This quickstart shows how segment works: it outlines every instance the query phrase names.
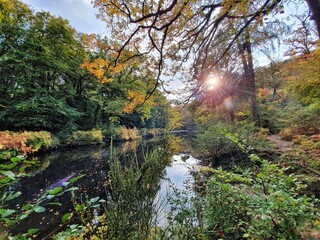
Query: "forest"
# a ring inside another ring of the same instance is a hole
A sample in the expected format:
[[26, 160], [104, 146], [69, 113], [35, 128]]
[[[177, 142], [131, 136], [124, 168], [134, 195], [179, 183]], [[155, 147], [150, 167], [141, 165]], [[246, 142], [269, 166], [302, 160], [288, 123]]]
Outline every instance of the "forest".
[[[39, 11], [20, 0], [0, 0], [0, 239], [120, 239], [316, 239], [320, 238], [320, 0], [214, 0], [157, 0], [95, 0], [91, 3], [107, 30], [104, 34], [82, 33], [75, 29], [68, 20], [45, 11]], [[170, 83], [181, 81], [181, 89], [170, 89]]]

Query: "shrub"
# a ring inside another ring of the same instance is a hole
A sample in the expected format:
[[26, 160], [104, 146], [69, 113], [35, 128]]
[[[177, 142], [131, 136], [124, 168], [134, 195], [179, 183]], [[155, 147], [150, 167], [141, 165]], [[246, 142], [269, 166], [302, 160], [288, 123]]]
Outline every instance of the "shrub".
[[282, 119], [284, 119], [284, 128], [281, 132], [284, 138], [287, 138], [287, 140], [292, 140], [293, 135], [309, 135], [309, 136], [320, 133], [320, 129], [319, 125], [320, 121], [320, 109], [313, 109], [312, 105], [308, 106], [303, 106], [297, 102], [293, 102], [284, 109]]
[[44, 131], [36, 132], [18, 132], [2, 131], [0, 134], [0, 151], [8, 151], [12, 150], [17, 152], [19, 154], [23, 154], [25, 155], [29, 153], [33, 153], [38, 151], [41, 149], [47, 149], [55, 146], [59, 144], [59, 140], [52, 135], [48, 132]]
[[204, 156], [212, 158], [213, 161], [217, 161], [218, 158], [222, 155], [231, 151], [236, 147], [234, 143], [229, 140], [225, 135], [224, 132], [227, 129], [231, 129], [228, 125], [221, 122], [214, 122], [209, 125], [203, 132], [197, 136], [197, 141], [200, 148]]
[[241, 174], [229, 173], [217, 170], [213, 170], [214, 174], [210, 180], [208, 185], [206, 221], [210, 230], [219, 234], [222, 230], [225, 234], [235, 238], [234, 233], [240, 233], [244, 236], [237, 237], [249, 237], [253, 239], [270, 239], [274, 238], [281, 239], [298, 239], [306, 224], [312, 225], [317, 216], [317, 211], [314, 205], [314, 200], [304, 195], [298, 195], [298, 192], [305, 186], [300, 183], [295, 176], [284, 174], [284, 170], [275, 165], [262, 161], [260, 169], [256, 172], [251, 172], [246, 176]]
[[118, 134], [116, 138], [118, 140], [126, 141], [130, 140], [134, 140], [141, 139], [142, 137], [139, 132], [139, 130], [135, 127], [131, 129], [127, 128], [124, 126], [120, 126]]
[[[170, 233], [176, 233], [180, 229], [193, 233], [197, 232], [197, 236], [202, 235], [202, 239], [242, 239], [246, 238], [251, 239], [301, 239], [301, 236], [307, 234], [307, 229], [311, 230], [314, 226], [319, 215], [316, 205], [317, 201], [310, 197], [301, 194], [301, 190], [306, 186], [299, 182], [297, 176], [285, 174], [284, 169], [276, 165], [271, 164], [255, 155], [250, 155], [250, 159], [261, 166], [248, 170], [238, 168], [234, 171], [225, 171], [221, 169], [205, 168], [200, 170], [209, 176], [207, 180], [206, 189], [202, 194], [191, 200], [186, 199], [179, 199], [175, 201], [177, 210], [170, 220]], [[199, 202], [201, 202], [201, 207], [199, 208]]]
[[282, 138], [283, 139], [288, 141], [292, 141], [294, 137], [295, 133], [293, 129], [291, 128], [285, 128], [281, 130], [279, 134]]
[[68, 142], [69, 144], [80, 145], [95, 144], [104, 142], [103, 141], [103, 135], [101, 130], [100, 130], [94, 129], [96, 130], [86, 131], [77, 131], [72, 134], [68, 139]]

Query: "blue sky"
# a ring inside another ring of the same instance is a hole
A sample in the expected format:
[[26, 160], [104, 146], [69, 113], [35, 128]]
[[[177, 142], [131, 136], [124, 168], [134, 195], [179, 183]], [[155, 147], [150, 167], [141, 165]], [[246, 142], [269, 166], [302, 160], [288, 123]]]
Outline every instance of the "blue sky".
[[92, 33], [103, 34], [106, 28], [104, 23], [96, 18], [95, 14], [96, 14], [97, 10], [93, 8], [93, 5], [91, 4], [91, 0], [21, 0], [28, 5], [33, 9], [37, 11], [47, 11], [51, 12], [54, 16], [60, 16], [66, 19], [68, 19], [72, 27], [73, 27], [78, 31], [85, 33]]

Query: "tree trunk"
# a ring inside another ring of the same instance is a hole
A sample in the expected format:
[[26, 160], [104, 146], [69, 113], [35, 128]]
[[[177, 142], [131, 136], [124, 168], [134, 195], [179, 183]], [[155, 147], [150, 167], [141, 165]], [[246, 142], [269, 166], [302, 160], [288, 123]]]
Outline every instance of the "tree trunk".
[[309, 7], [310, 12], [312, 13], [312, 17], [311, 18], [315, 23], [318, 32], [318, 36], [320, 40], [320, 0], [306, 0], [307, 3]]
[[249, 94], [251, 109], [251, 114], [253, 123], [254, 121], [259, 127], [260, 125], [260, 120], [259, 116], [257, 100], [256, 95], [255, 74], [254, 70], [252, 54], [252, 50], [251, 46], [249, 29], [246, 29], [245, 34], [245, 43], [241, 44], [239, 40], [237, 41], [238, 45], [239, 52], [243, 66], [244, 71], [244, 75], [246, 82], [246, 86], [248, 90]]
[[259, 127], [260, 125], [260, 120], [258, 111], [257, 96], [256, 92], [255, 75], [253, 63], [252, 52], [251, 47], [251, 43], [249, 38], [247, 38], [246, 41], [247, 60], [248, 66], [248, 79], [250, 95], [251, 107], [251, 111], [252, 119]]

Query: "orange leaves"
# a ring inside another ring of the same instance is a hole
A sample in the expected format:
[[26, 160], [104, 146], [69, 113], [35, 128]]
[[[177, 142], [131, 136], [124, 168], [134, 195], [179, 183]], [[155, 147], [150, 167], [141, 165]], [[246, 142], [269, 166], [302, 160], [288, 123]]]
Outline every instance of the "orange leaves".
[[93, 62], [91, 62], [87, 60], [81, 65], [84, 69], [86, 69], [91, 73], [97, 78], [99, 83], [104, 83], [111, 82], [112, 80], [111, 78], [107, 78], [106, 76], [107, 74], [107, 70], [110, 63], [110, 62], [107, 61], [101, 58], [96, 58], [98, 59], [94, 59]]
[[[98, 82], [102, 84], [111, 82], [113, 77], [117, 74], [124, 70], [128, 66], [133, 66], [139, 63], [132, 58], [131, 57], [135, 54], [132, 52], [123, 50], [119, 55], [120, 45], [115, 41], [109, 41], [104, 38], [102, 38], [98, 35], [92, 34], [90, 35], [84, 35], [83, 40], [88, 48], [89, 48], [94, 52], [99, 53], [100, 56], [92, 60], [88, 59], [87, 58], [81, 66], [87, 70], [95, 76], [98, 80]], [[118, 62], [115, 65], [115, 60]]]
[[128, 100], [125, 104], [124, 111], [126, 113], [133, 113], [134, 109], [139, 105], [143, 103], [145, 99], [145, 95], [142, 94], [136, 91], [129, 91], [128, 94]]
[[52, 137], [50, 133], [46, 132], [23, 132], [19, 133], [15, 132], [3, 131], [1, 132], [0, 133], [0, 151], [4, 150], [8, 150], [12, 149], [17, 151], [25, 155], [29, 153], [32, 153], [38, 151], [40, 146], [45, 145], [49, 145], [52, 141]]
[[140, 113], [142, 114], [142, 119], [148, 119], [150, 116], [152, 107], [156, 106], [155, 100], [156, 96], [153, 95], [146, 100], [146, 93], [133, 90], [129, 90], [123, 111], [128, 114], [132, 114], [135, 110]]
[[258, 97], [264, 99], [268, 97], [271, 93], [271, 90], [267, 88], [259, 88], [258, 91]]
[[121, 72], [128, 64], [119, 64], [119, 63], [115, 66], [111, 65], [113, 64], [110, 60], [106, 60], [100, 57], [92, 61], [86, 60], [81, 66], [85, 69], [86, 69], [95, 76], [98, 80], [98, 82], [102, 84], [111, 82], [112, 80], [112, 76]]

